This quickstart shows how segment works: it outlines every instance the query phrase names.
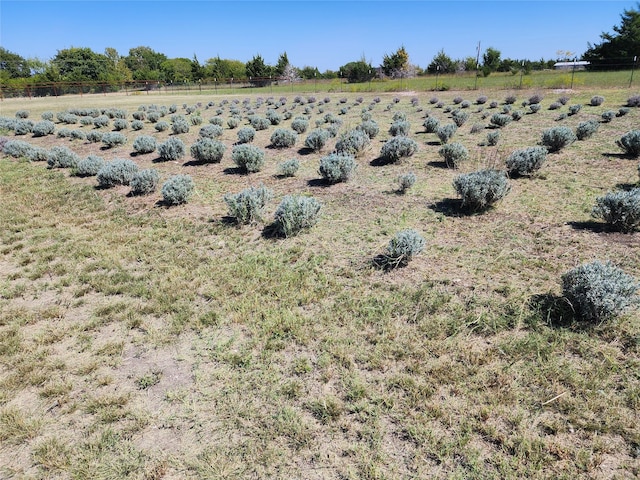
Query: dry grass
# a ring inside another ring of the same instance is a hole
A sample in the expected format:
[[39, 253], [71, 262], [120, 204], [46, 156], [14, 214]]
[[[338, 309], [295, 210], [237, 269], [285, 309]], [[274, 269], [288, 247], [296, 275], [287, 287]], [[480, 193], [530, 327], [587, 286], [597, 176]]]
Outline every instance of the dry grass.
[[[449, 123], [449, 114], [429, 104], [431, 94], [383, 95], [370, 112], [381, 128], [350, 181], [328, 187], [319, 182], [319, 158], [333, 148], [334, 138], [321, 154], [300, 152], [306, 133], [292, 149], [267, 149], [273, 127], [257, 133], [254, 144], [266, 149], [267, 161], [261, 173], [236, 174], [230, 154], [237, 131], [226, 128], [221, 139], [228, 147], [221, 164], [193, 165], [188, 161], [157, 163], [155, 153], [132, 157], [141, 168], [158, 168], [163, 179], [180, 172], [193, 176], [197, 191], [187, 205], [169, 208], [159, 205], [160, 195], [127, 197], [128, 187], [98, 191], [94, 178], [75, 178], [66, 171], [7, 158], [0, 159], [0, 239], [0, 476], [30, 478], [629, 478], [640, 476], [640, 327], [637, 310], [607, 324], [587, 328], [569, 318], [561, 318], [560, 274], [589, 259], [610, 260], [640, 279], [640, 242], [636, 234], [611, 234], [589, 218], [595, 198], [612, 189], [637, 183], [637, 162], [619, 156], [614, 140], [640, 122], [639, 109], [602, 126], [594, 136], [552, 155], [534, 178], [512, 179], [511, 193], [492, 210], [478, 216], [460, 213], [451, 182], [458, 173], [499, 166], [513, 149], [536, 145], [545, 127], [576, 124], [622, 105], [629, 91], [573, 91], [570, 104], [585, 104], [579, 114], [555, 123], [558, 112], [546, 109], [562, 93], [544, 91], [543, 109], [503, 128], [497, 147], [480, 146], [488, 130], [471, 134], [473, 124], [489, 122], [473, 104], [470, 117], [453, 138], [468, 147], [471, 156], [458, 172], [442, 167], [435, 134], [422, 133], [425, 112]], [[230, 226], [223, 196], [262, 183], [275, 192], [264, 217], [270, 219], [282, 196], [291, 193], [311, 194], [323, 203], [321, 222], [310, 231], [289, 239], [270, 239], [266, 225]], [[223, 98], [148, 96], [87, 96], [2, 102], [2, 116], [27, 108], [35, 120], [42, 111], [85, 106], [135, 108], [152, 103], [164, 105], [215, 101], [215, 107], [199, 109], [207, 123]], [[406, 228], [416, 228], [428, 241], [425, 250], [406, 267], [384, 273], [370, 264], [397, 232]], [[405, 111], [420, 152], [398, 164], [381, 165], [377, 158], [396, 111]], [[127, 131], [128, 144], [105, 151], [98, 145], [52, 138], [22, 138], [39, 146], [66, 145], [81, 155], [130, 158], [133, 139], [140, 133], [167, 139], [146, 122], [143, 132]], [[331, 102], [310, 112], [310, 128], [328, 112], [343, 120], [341, 132], [356, 126], [374, 94], [355, 106], [356, 95], [330, 94]], [[277, 177], [278, 162], [299, 157], [301, 167], [295, 177]], [[395, 193], [398, 174], [414, 171], [419, 179], [405, 195]], [[593, 94], [606, 96], [602, 107], [585, 106]], [[179, 137], [192, 145], [200, 126]], [[448, 106], [459, 92], [437, 94]], [[490, 100], [502, 102], [509, 92], [492, 92]], [[520, 92], [514, 110], [534, 92]], [[479, 92], [461, 93], [472, 102]], [[422, 112], [409, 102], [418, 96]], [[264, 115], [267, 105], [254, 109]]]

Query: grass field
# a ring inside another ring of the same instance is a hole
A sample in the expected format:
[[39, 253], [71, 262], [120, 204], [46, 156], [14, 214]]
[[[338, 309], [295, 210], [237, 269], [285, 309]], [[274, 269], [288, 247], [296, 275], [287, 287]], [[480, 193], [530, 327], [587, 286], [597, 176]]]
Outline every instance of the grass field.
[[[127, 129], [128, 144], [108, 150], [77, 139], [14, 137], [45, 148], [64, 144], [83, 157], [131, 158], [142, 168], [157, 168], [163, 180], [176, 173], [191, 174], [197, 189], [188, 204], [167, 208], [159, 195], [128, 197], [129, 188], [97, 189], [96, 178], [75, 178], [70, 171], [2, 156], [0, 163], [0, 478], [96, 479], [271, 478], [292, 479], [505, 478], [628, 479], [640, 477], [640, 327], [638, 309], [600, 325], [588, 326], [574, 319], [561, 297], [560, 275], [585, 261], [609, 260], [640, 280], [640, 236], [609, 232], [589, 215], [597, 197], [638, 183], [638, 161], [623, 157], [614, 141], [640, 124], [640, 108], [601, 125], [595, 135], [551, 155], [537, 176], [511, 179], [511, 192], [489, 212], [471, 215], [460, 212], [452, 181], [456, 175], [487, 167], [501, 167], [510, 151], [539, 143], [543, 129], [599, 118], [603, 110], [619, 110], [633, 92], [626, 89], [572, 90], [488, 90], [485, 95], [501, 104], [495, 109], [474, 104], [483, 92], [317, 93], [318, 102], [294, 106], [294, 94], [281, 93], [294, 119], [308, 107], [309, 131], [329, 112], [342, 119], [341, 133], [357, 126], [365, 108], [381, 128], [358, 163], [356, 174], [347, 182], [328, 186], [319, 181], [318, 160], [333, 149], [335, 138], [319, 154], [303, 151], [304, 133], [290, 149], [268, 148], [274, 128], [289, 126], [291, 119], [256, 133], [254, 144], [265, 149], [267, 160], [262, 172], [239, 174], [230, 157], [237, 130], [225, 127], [221, 140], [228, 147], [220, 164], [193, 165], [188, 155], [178, 162], [157, 162], [157, 153], [131, 156], [134, 137], [144, 133], [166, 141], [170, 132], [157, 133], [149, 121], [139, 133]], [[206, 124], [219, 107], [225, 121], [235, 100], [245, 100], [259, 116], [272, 106], [256, 103], [258, 92], [239, 95], [93, 95], [3, 100], [0, 115], [10, 118], [25, 108], [35, 122], [43, 111], [59, 112], [71, 108], [124, 108], [130, 115], [142, 105], [196, 105]], [[438, 153], [438, 137], [423, 131], [425, 113], [450, 123], [450, 114], [428, 102], [435, 94], [449, 108], [457, 95], [471, 102], [469, 119], [454, 135], [472, 154], [459, 170], [446, 169]], [[319, 224], [298, 236], [278, 240], [266, 232], [281, 197], [293, 193], [311, 195], [323, 203]], [[229, 223], [223, 195], [262, 184], [275, 191], [264, 223], [239, 227]], [[405, 267], [385, 272], [371, 265], [397, 231], [413, 227], [426, 238], [426, 249]], [[398, 164], [382, 165], [377, 161], [395, 112], [405, 112], [420, 151]], [[507, 94], [517, 95], [514, 111], [535, 92], [543, 94], [542, 109], [502, 128], [497, 147], [483, 146], [489, 120], [483, 115], [501, 110]], [[302, 165], [295, 177], [279, 178], [277, 163], [297, 157]], [[404, 196], [397, 193], [397, 176], [413, 171], [418, 182]], [[189, 146], [197, 139], [200, 126], [192, 126], [189, 133], [178, 135]], [[571, 97], [559, 111], [547, 109], [561, 94]], [[584, 104], [579, 114], [555, 121], [574, 104]], [[595, 93], [606, 97], [603, 106], [587, 106]], [[55, 128], [93, 129], [80, 124]]]

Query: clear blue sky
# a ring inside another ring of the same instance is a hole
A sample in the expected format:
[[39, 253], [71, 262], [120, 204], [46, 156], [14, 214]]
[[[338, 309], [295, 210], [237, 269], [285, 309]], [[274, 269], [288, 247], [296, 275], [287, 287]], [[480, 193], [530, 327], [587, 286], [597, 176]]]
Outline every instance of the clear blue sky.
[[391, 54], [404, 44], [412, 63], [425, 68], [441, 48], [452, 58], [475, 56], [477, 44], [481, 41], [481, 52], [489, 46], [498, 49], [504, 58], [555, 59], [557, 50], [567, 50], [580, 55], [588, 48], [588, 42], [597, 43], [603, 31], [611, 32], [614, 25], [619, 25], [622, 10], [637, 7], [637, 1], [385, 1], [192, 1], [149, 0], [145, 1], [64, 1], [0, 0], [0, 45], [26, 58], [49, 60], [60, 50], [72, 47], [88, 47], [97, 53], [103, 53], [105, 48], [112, 47], [125, 57], [132, 47], [147, 46], [172, 58], [197, 56], [201, 63], [216, 56], [247, 62], [256, 54], [261, 54], [266, 63], [274, 65], [280, 53], [286, 51], [291, 64], [298, 67], [316, 66], [321, 70], [337, 70], [340, 66], [363, 57], [374, 65], [380, 65], [384, 54]]

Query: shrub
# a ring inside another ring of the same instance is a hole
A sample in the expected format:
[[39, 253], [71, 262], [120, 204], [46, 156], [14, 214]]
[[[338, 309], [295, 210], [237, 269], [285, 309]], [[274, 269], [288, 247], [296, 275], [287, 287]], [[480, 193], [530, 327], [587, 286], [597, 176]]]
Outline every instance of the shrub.
[[163, 201], [166, 205], [179, 205], [187, 202], [193, 191], [194, 187], [194, 183], [192, 179], [189, 175], [178, 174], [169, 178], [163, 185], [161, 190]]
[[437, 118], [433, 117], [427, 117], [424, 122], [423, 125], [425, 128], [426, 133], [436, 133], [439, 126], [439, 121]]
[[32, 132], [34, 137], [42, 137], [48, 135], [53, 134], [55, 130], [55, 125], [52, 121], [48, 120], [43, 120], [36, 123], [33, 127]]
[[605, 100], [604, 96], [596, 95], [591, 98], [590, 103], [591, 106], [599, 106], [603, 104]]
[[282, 120], [282, 116], [274, 110], [272, 109], [268, 109], [265, 115], [267, 120], [272, 124], [270, 125], [278, 125], [280, 124]]
[[142, 121], [146, 119], [146, 114], [144, 110], [139, 110], [132, 113], [133, 120], [134, 119], [140, 121]]
[[463, 98], [459, 96], [455, 96], [457, 97], [454, 97], [453, 102], [455, 104], [460, 104], [463, 100]]
[[79, 140], [84, 140], [86, 139], [86, 135], [84, 131], [78, 129], [74, 129], [70, 131], [70, 136], [72, 139]]
[[359, 125], [356, 128], [363, 131], [370, 139], [374, 138], [378, 135], [379, 131], [379, 126], [375, 121], [370, 119], [371, 120], [365, 120]]
[[99, 131], [91, 131], [86, 133], [86, 139], [88, 142], [95, 143], [101, 143], [104, 135], [104, 133]]
[[530, 175], [541, 168], [547, 156], [547, 148], [536, 146], [516, 150], [510, 154], [506, 161], [506, 167], [510, 175], [518, 175], [516, 176]]
[[629, 107], [640, 107], [640, 95], [635, 95], [628, 98], [626, 106]]
[[325, 156], [320, 159], [319, 173], [328, 183], [333, 184], [347, 181], [351, 176], [355, 170], [357, 165], [353, 156], [346, 153], [335, 153]]
[[113, 126], [115, 131], [119, 131], [127, 129], [129, 127], [129, 123], [124, 119], [123, 119], [118, 118], [114, 120]]
[[5, 154], [10, 156], [14, 158], [26, 158], [31, 150], [34, 148], [30, 143], [20, 140], [8, 140], [4, 145], [2, 151]]
[[119, 132], [105, 132], [102, 137], [102, 142], [105, 148], [111, 148], [117, 146], [126, 144], [127, 139], [125, 135]]
[[505, 104], [510, 105], [514, 104], [516, 101], [516, 96], [514, 95], [508, 95], [505, 99]]
[[460, 175], [454, 179], [453, 186], [462, 199], [462, 207], [474, 211], [481, 211], [490, 207], [499, 200], [506, 196], [510, 189], [510, 185], [505, 172], [497, 170], [481, 170], [474, 172]]
[[511, 116], [514, 121], [518, 121], [522, 119], [523, 115], [524, 115], [522, 111], [518, 110], [512, 112]]
[[74, 152], [68, 148], [63, 146], [53, 146], [49, 152], [47, 163], [48, 163], [49, 168], [76, 168], [81, 158]]
[[133, 143], [133, 151], [139, 154], [143, 154], [150, 153], [155, 151], [157, 147], [157, 143], [155, 138], [151, 136], [145, 135], [141, 135], [136, 137]]
[[135, 120], [131, 122], [131, 128], [136, 131], [140, 131], [140, 130], [144, 129], [144, 124], [142, 121], [138, 120]]
[[327, 130], [321, 129], [313, 129], [308, 135], [305, 140], [305, 147], [310, 149], [314, 151], [319, 151], [323, 149], [329, 139], [330, 134]]
[[253, 127], [243, 127], [238, 130], [237, 135], [238, 140], [237, 143], [240, 144], [251, 143], [254, 139], [256, 131]]
[[423, 237], [416, 231], [412, 229], [407, 229], [399, 232], [391, 239], [384, 254], [376, 258], [376, 264], [382, 268], [389, 269], [406, 266], [412, 259], [424, 249], [425, 241]]
[[97, 173], [96, 177], [99, 186], [103, 188], [110, 188], [119, 185], [129, 185], [134, 176], [138, 171], [138, 167], [136, 163], [127, 159], [116, 159], [114, 161], [104, 164]]
[[154, 127], [158, 132], [162, 132], [168, 130], [170, 126], [168, 122], [162, 121], [160, 121], [156, 123]]
[[582, 106], [581, 104], [570, 105], [569, 108], [568, 115], [570, 116], [575, 115], [581, 110]]
[[96, 176], [99, 171], [105, 164], [104, 158], [94, 155], [90, 155], [84, 159], [80, 160], [77, 166], [75, 171], [75, 175], [82, 177]]
[[492, 108], [497, 108], [498, 106], [498, 102], [496, 101], [491, 101], [489, 107], [489, 108], [494, 109]]
[[568, 300], [579, 320], [598, 323], [611, 319], [619, 315], [626, 309], [640, 303], [640, 297], [636, 294], [640, 286], [635, 279], [614, 265], [609, 262], [594, 261], [575, 268], [562, 275], [563, 296]]
[[617, 116], [620, 117], [624, 116], [629, 113], [630, 109], [626, 107], [623, 107], [619, 109]]
[[456, 142], [444, 145], [439, 149], [438, 153], [444, 160], [449, 168], [458, 168], [461, 162], [467, 160], [469, 156], [468, 150], [461, 143]]
[[189, 122], [182, 118], [176, 118], [173, 122], [171, 126], [172, 132], [174, 135], [188, 133], [190, 128]]
[[49, 111], [46, 111], [41, 114], [41, 119], [44, 120], [53, 121], [54, 117], [54, 116], [53, 112]]
[[160, 112], [158, 111], [149, 111], [147, 114], [147, 120], [151, 123], [157, 123], [161, 117], [162, 116]]
[[221, 126], [209, 124], [201, 128], [199, 132], [199, 137], [204, 138], [208, 138], [212, 139], [221, 136], [223, 133], [223, 129]]
[[315, 198], [296, 195], [286, 195], [277, 208], [274, 217], [274, 228], [276, 233], [282, 236], [287, 237], [296, 235], [303, 230], [313, 227], [318, 221], [321, 209], [321, 205]]
[[393, 123], [394, 122], [401, 121], [405, 121], [407, 120], [407, 116], [405, 112], [400, 111], [396, 111], [398, 112], [395, 112], [392, 118]]
[[263, 186], [257, 188], [251, 187], [236, 194], [228, 194], [224, 196], [224, 200], [228, 206], [229, 216], [235, 218], [236, 222], [240, 224], [247, 224], [256, 223], [262, 220], [265, 204], [272, 199], [273, 195], [272, 191]]
[[595, 120], [590, 120], [583, 122], [579, 123], [576, 128], [576, 136], [578, 140], [584, 140], [590, 137], [595, 134], [599, 127], [599, 123]]
[[270, 138], [271, 145], [276, 148], [288, 148], [294, 146], [297, 139], [297, 135], [295, 131], [281, 128], [277, 128], [272, 134]]
[[209, 124], [222, 127], [224, 123], [223, 119], [221, 117], [217, 116], [212, 118], [209, 120]]
[[57, 138], [71, 138], [71, 130], [67, 128], [62, 128], [58, 130], [57, 135], [56, 133]]
[[549, 110], [556, 110], [561, 108], [563, 104], [562, 104], [558, 102], [554, 102], [549, 105]]
[[450, 124], [446, 124], [438, 127], [436, 133], [442, 145], [447, 144], [457, 130], [457, 126], [452, 123]]
[[637, 158], [640, 154], [640, 130], [631, 130], [615, 142], [625, 153], [627, 155], [633, 158]]
[[190, 148], [190, 154], [196, 161], [206, 163], [218, 163], [222, 160], [226, 147], [222, 142], [209, 138], [199, 138]]
[[412, 171], [404, 174], [399, 175], [397, 179], [399, 187], [398, 192], [403, 194], [411, 188], [415, 183], [417, 179], [416, 175]]
[[405, 120], [395, 120], [390, 127], [389, 132], [392, 136], [407, 136], [410, 131], [410, 123]]
[[278, 166], [278, 175], [285, 177], [290, 177], [295, 176], [299, 168], [300, 164], [298, 159], [293, 158], [280, 163]]
[[155, 192], [159, 183], [159, 173], [154, 169], [147, 169], [137, 172], [130, 181], [131, 191], [131, 195], [147, 195]]
[[490, 123], [492, 126], [500, 128], [505, 126], [510, 123], [513, 119], [511, 115], [506, 114], [502, 113], [494, 113], [490, 118]]
[[461, 110], [457, 110], [452, 113], [452, 118], [457, 127], [461, 127], [468, 119], [470, 115], [469, 112]]
[[291, 127], [296, 133], [300, 134], [305, 133], [309, 125], [309, 121], [301, 117], [296, 117], [291, 123]]
[[337, 141], [335, 149], [338, 154], [345, 154], [354, 156], [358, 156], [363, 153], [366, 148], [370, 143], [370, 139], [362, 130], [354, 129], [344, 133], [338, 141]]
[[245, 144], [234, 146], [232, 153], [232, 159], [236, 165], [247, 172], [257, 172], [261, 170], [264, 164], [265, 158], [265, 152], [256, 146]]
[[550, 152], [556, 152], [567, 146], [572, 144], [577, 138], [571, 129], [565, 125], [560, 127], [556, 127], [544, 130], [542, 136], [542, 145], [546, 146]]
[[195, 126], [200, 125], [203, 123], [203, 119], [198, 113], [197, 115], [193, 115], [189, 117], [189, 120], [190, 124]]
[[393, 137], [382, 145], [380, 156], [389, 162], [394, 163], [400, 160], [400, 159], [409, 157], [418, 151], [418, 144], [413, 140], [404, 136], [400, 136], [398, 137]]
[[176, 161], [184, 157], [185, 153], [185, 145], [180, 138], [173, 137], [162, 143], [158, 147], [158, 153], [161, 160], [166, 161]]
[[511, 115], [510, 114], [512, 110], [512, 106], [510, 105], [504, 105], [502, 109], [502, 113]]
[[635, 188], [629, 191], [610, 192], [604, 196], [596, 199], [596, 204], [592, 211], [592, 217], [604, 220], [611, 229], [627, 233], [631, 232], [640, 226], [640, 188]]
[[470, 133], [475, 134], [480, 132], [484, 130], [485, 129], [485, 125], [482, 123], [474, 123], [471, 128], [470, 131]]
[[29, 114], [29, 111], [25, 110], [19, 110], [15, 113], [15, 117], [19, 119], [24, 119], [28, 118]]
[[47, 149], [40, 147], [34, 147], [28, 151], [26, 157], [29, 161], [34, 162], [44, 162], [48, 161], [49, 157], [49, 152]]
[[609, 110], [610, 111], [606, 111], [601, 114], [601, 118], [603, 123], [607, 123], [611, 122], [616, 115], [616, 112]]
[[96, 128], [107, 127], [109, 124], [110, 120], [108, 116], [105, 115], [101, 115], [93, 119], [93, 123]]
[[34, 125], [30, 120], [17, 120], [14, 125], [14, 131], [15, 135], [25, 135], [31, 133]]
[[476, 102], [478, 105], [482, 105], [486, 103], [488, 101], [488, 97], [484, 95], [482, 95], [477, 98]]
[[500, 138], [500, 132], [501, 131], [498, 130], [487, 133], [487, 137], [486, 141], [487, 145], [492, 146], [496, 146]]
[[239, 123], [239, 122], [238, 118], [234, 117], [230, 117], [227, 121], [227, 124], [230, 129], [234, 129], [238, 127]]
[[271, 122], [267, 119], [259, 116], [253, 115], [255, 116], [250, 117], [249, 121], [252, 127], [256, 130], [266, 130], [271, 124]]
[[530, 97], [529, 96], [528, 103], [531, 104], [538, 104], [542, 101], [544, 97], [542, 95], [538, 94], [535, 94]]

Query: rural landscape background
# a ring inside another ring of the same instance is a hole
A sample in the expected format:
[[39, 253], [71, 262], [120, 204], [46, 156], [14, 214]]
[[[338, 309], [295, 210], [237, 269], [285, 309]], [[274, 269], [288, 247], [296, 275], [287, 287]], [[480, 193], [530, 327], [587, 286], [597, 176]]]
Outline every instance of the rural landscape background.
[[[366, 78], [245, 78], [237, 84], [189, 83], [185, 88], [159, 87], [87, 79], [56, 81], [58, 92], [44, 95], [28, 85], [34, 75], [4, 79], [0, 115], [0, 253], [0, 477], [22, 479], [317, 478], [354, 479], [441, 478], [637, 478], [640, 474], [640, 331], [637, 307], [597, 323], [582, 320], [563, 295], [562, 275], [587, 261], [610, 262], [640, 280], [640, 242], [637, 231], [619, 232], [591, 214], [598, 199], [610, 192], [628, 192], [640, 184], [639, 158], [624, 153], [617, 141], [640, 125], [640, 96], [631, 62], [623, 68], [576, 71], [525, 70], [456, 72], [410, 75], [407, 62], [380, 77], [369, 78], [369, 66], [351, 65]], [[540, 169], [528, 175], [509, 175], [507, 194], [485, 211], [466, 210], [453, 184], [460, 175], [486, 169], [507, 171], [506, 161], [514, 151], [542, 145], [544, 132], [562, 126], [575, 133], [588, 124], [593, 132], [548, 154]], [[105, 186], [95, 174], [80, 175], [79, 162], [90, 157], [109, 164], [127, 160], [141, 170], [155, 170], [159, 181], [148, 195], [132, 195], [132, 185]], [[289, 195], [315, 199], [321, 207], [316, 223], [291, 236], [273, 234], [281, 202]], [[328, 182], [323, 160], [356, 131], [370, 133], [354, 154], [355, 169], [338, 182]], [[397, 268], [379, 268], [394, 236], [411, 229], [424, 239], [424, 248]], [[228, 198], [252, 187], [270, 190], [261, 214], [245, 225], [232, 215]], [[249, 172], [238, 164], [233, 150], [243, 141], [241, 131], [254, 130], [249, 144], [264, 154], [264, 163]], [[194, 184], [190, 195], [174, 206], [167, 201], [162, 186], [177, 176], [188, 176]], [[416, 150], [391, 162], [383, 147], [399, 136], [414, 142]], [[219, 158], [203, 161], [194, 148], [207, 136], [223, 149]], [[440, 152], [448, 145], [459, 144], [468, 152], [454, 166]], [[429, 119], [456, 127], [449, 140], [428, 127]], [[183, 143], [184, 153], [168, 159], [161, 145]], [[325, 145], [315, 150], [307, 138], [321, 130]], [[403, 59], [402, 46], [385, 57], [389, 62]], [[154, 149], [140, 152], [142, 135]], [[283, 170], [285, 164], [298, 166], [290, 175]]]

